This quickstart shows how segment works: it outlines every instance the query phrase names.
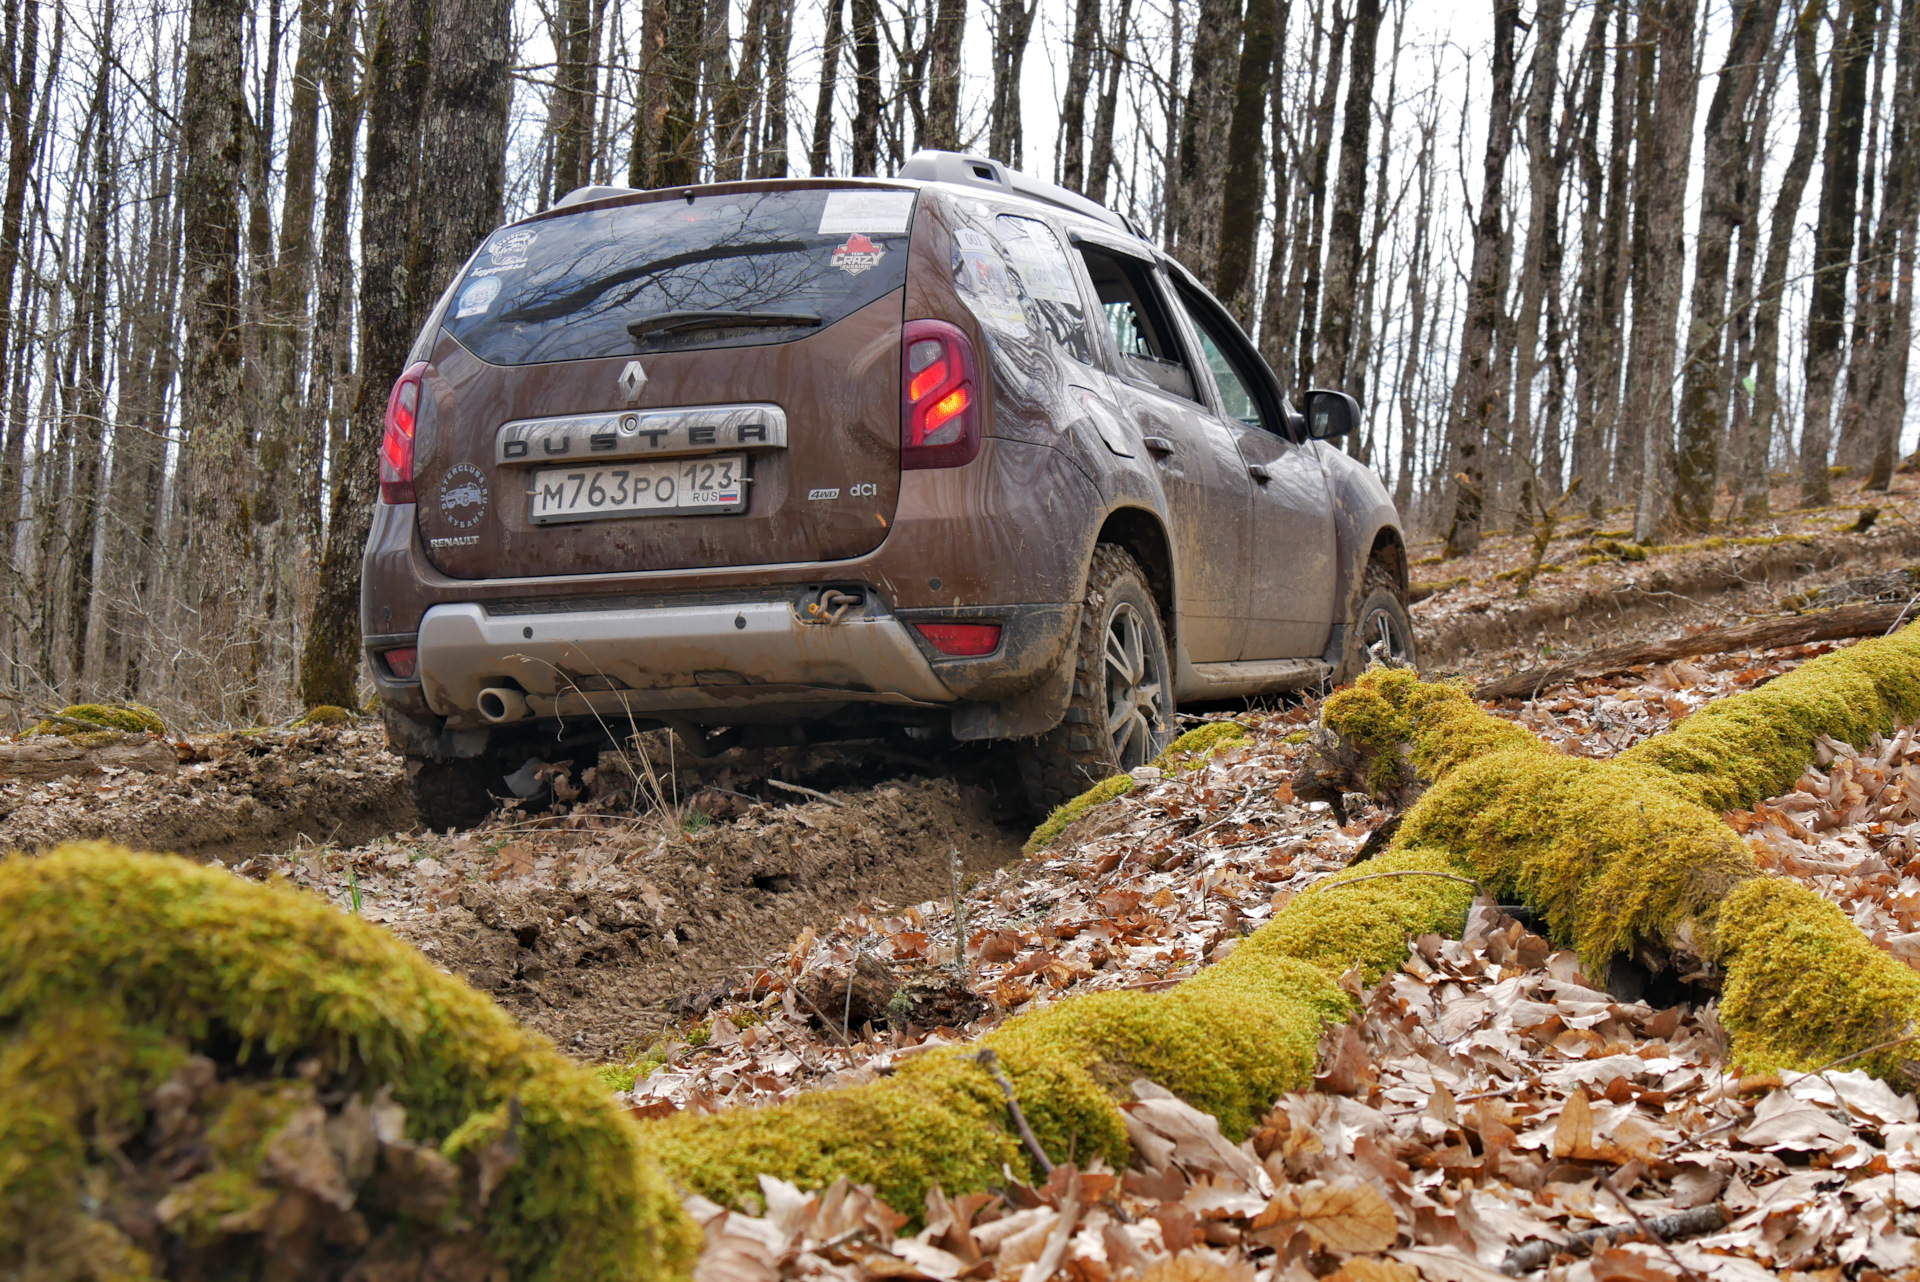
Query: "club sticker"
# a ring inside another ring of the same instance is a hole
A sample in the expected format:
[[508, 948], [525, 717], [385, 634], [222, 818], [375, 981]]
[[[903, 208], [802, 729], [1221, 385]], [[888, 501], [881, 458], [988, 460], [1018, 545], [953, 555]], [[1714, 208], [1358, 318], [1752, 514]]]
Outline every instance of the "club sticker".
[[879, 248], [864, 234], [854, 232], [845, 243], [832, 252], [831, 261], [834, 267], [850, 275], [858, 275], [878, 265], [885, 252]]
[[460, 318], [485, 313], [500, 292], [500, 281], [495, 277], [484, 277], [473, 281], [464, 288], [460, 296], [456, 316]]
[[488, 489], [485, 476], [479, 468], [469, 463], [458, 463], [443, 474], [438, 496], [439, 508], [444, 520], [455, 529], [471, 529], [481, 521], [487, 509]]
[[528, 252], [538, 236], [538, 231], [520, 229], [502, 232], [489, 244], [488, 251], [491, 261], [491, 271], [515, 270], [526, 267], [528, 260]]

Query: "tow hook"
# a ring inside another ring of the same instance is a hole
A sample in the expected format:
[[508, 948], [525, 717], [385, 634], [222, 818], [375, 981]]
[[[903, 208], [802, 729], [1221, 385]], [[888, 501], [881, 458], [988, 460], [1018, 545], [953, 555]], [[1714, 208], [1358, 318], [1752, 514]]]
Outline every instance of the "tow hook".
[[811, 621], [832, 624], [838, 623], [850, 609], [863, 603], [864, 598], [861, 594], [844, 592], [836, 589], [824, 589], [816, 600], [807, 604], [806, 611]]

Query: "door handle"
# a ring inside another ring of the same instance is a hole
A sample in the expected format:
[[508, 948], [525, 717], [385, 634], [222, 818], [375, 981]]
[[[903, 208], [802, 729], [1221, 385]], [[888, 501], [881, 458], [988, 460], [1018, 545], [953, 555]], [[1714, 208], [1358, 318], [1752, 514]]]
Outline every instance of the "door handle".
[[1272, 479], [1272, 473], [1265, 465], [1253, 464], [1248, 467], [1248, 472], [1251, 477], [1263, 485]]
[[1150, 452], [1158, 456], [1165, 456], [1173, 454], [1176, 450], [1173, 442], [1163, 437], [1155, 435], [1147, 435], [1142, 438], [1142, 443]]

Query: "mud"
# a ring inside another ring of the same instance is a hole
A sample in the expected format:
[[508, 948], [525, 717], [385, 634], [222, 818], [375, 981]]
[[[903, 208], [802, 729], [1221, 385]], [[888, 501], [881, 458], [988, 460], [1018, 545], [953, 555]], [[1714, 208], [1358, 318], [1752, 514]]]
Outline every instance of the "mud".
[[414, 826], [415, 816], [401, 761], [387, 750], [384, 729], [358, 726], [199, 737], [170, 745], [182, 760], [172, 773], [115, 768], [43, 782], [17, 781], [0, 788], [0, 851], [39, 851], [70, 840], [108, 840], [143, 850], [172, 851], [203, 859], [236, 859], [306, 843], [351, 845]]
[[518, 821], [508, 816], [468, 833], [399, 836], [345, 851], [302, 851], [247, 860], [237, 870], [255, 878], [280, 875], [381, 923], [585, 1061], [616, 1059], [648, 1044], [667, 1023], [697, 1015], [810, 926], [833, 921], [854, 907], [895, 908], [948, 897], [956, 862], [962, 878], [988, 873], [1018, 857], [1025, 826], [1005, 823], [995, 791], [974, 779], [918, 777], [827, 793], [829, 800], [751, 802], [738, 819], [685, 829], [705, 818], [692, 810], [621, 818], [579, 813]]

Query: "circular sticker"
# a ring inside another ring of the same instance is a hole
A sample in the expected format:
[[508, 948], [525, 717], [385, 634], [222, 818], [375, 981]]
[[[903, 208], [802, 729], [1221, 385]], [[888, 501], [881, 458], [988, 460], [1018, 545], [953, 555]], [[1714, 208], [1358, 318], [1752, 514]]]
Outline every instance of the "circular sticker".
[[465, 530], [477, 525], [486, 513], [488, 492], [485, 476], [478, 467], [468, 463], [458, 463], [444, 473], [439, 492], [439, 505], [444, 520], [454, 528]]
[[490, 276], [474, 280], [464, 288], [458, 299], [457, 318], [485, 313], [500, 292], [501, 284], [499, 278]]

